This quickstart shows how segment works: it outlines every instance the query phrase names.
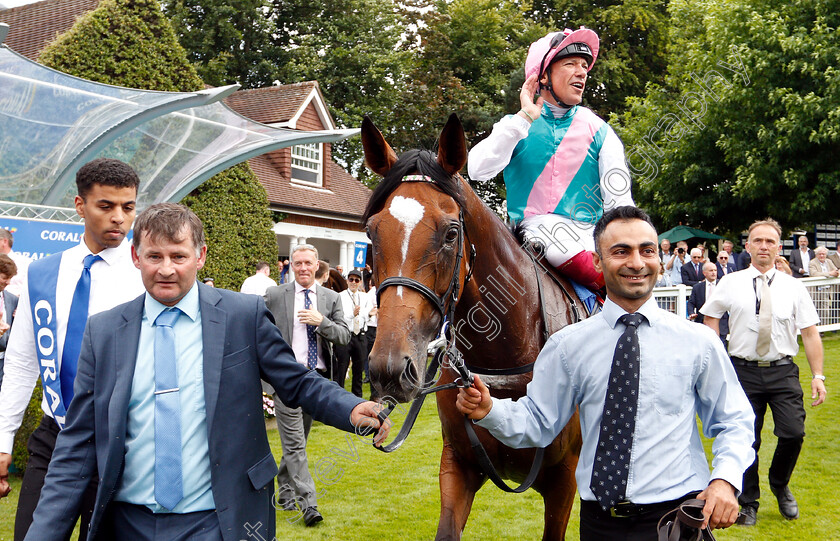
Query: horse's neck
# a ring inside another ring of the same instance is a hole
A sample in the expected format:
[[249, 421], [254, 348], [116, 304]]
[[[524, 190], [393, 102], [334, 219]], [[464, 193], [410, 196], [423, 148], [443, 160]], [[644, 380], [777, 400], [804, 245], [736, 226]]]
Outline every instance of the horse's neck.
[[466, 357], [481, 355], [473, 364], [491, 366], [492, 361], [488, 356], [510, 363], [511, 358], [519, 358], [541, 344], [542, 320], [536, 270], [530, 257], [518, 243], [502, 221], [489, 210], [471, 190], [467, 195], [467, 206], [465, 213], [467, 240], [475, 246], [476, 256], [472, 270], [472, 279], [466, 286], [457, 308], [454, 323], [456, 332], [461, 341], [459, 348]]

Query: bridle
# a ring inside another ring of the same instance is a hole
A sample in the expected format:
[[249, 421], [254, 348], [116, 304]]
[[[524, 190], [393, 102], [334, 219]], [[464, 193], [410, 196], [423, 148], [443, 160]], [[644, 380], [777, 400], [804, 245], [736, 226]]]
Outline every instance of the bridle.
[[[446, 338], [445, 355], [451, 359], [460, 359], [460, 355], [455, 346], [455, 333], [445, 332], [449, 329], [448, 324], [452, 321], [457, 304], [460, 298], [460, 269], [463, 258], [466, 230], [463, 208], [459, 207], [459, 224], [455, 262], [452, 275], [445, 294], [439, 296], [433, 289], [415, 279], [402, 276], [391, 276], [382, 281], [377, 289], [377, 306], [383, 292], [387, 287], [396, 286], [403, 286], [419, 293], [429, 300], [441, 317], [441, 322], [437, 330], [436, 336], [444, 331]], [[421, 396], [456, 386], [462, 387], [472, 383], [472, 377], [461, 360], [459, 372], [462, 377], [455, 381], [459, 385], [449, 384], [428, 389], [428, 371], [421, 392]], [[464, 283], [465, 287], [471, 280], [476, 254], [475, 245], [470, 243], [470, 254]], [[415, 174], [403, 177], [401, 182], [423, 182], [436, 185], [435, 180], [426, 175]], [[432, 378], [437, 370], [437, 365], [431, 375]]]
[[[436, 334], [440, 335], [443, 330], [445, 337], [445, 346], [438, 349], [427, 369], [418, 395], [413, 401], [406, 418], [397, 436], [389, 445], [376, 448], [386, 452], [391, 452], [397, 449], [405, 440], [413, 425], [427, 395], [447, 389], [471, 386], [473, 379], [455, 345], [455, 335], [450, 329], [449, 324], [452, 320], [460, 296], [461, 286], [459, 278], [465, 243], [466, 229], [463, 210], [459, 205], [459, 226], [454, 269], [448, 287], [443, 295], [439, 295], [430, 287], [415, 279], [402, 276], [391, 276], [382, 281], [377, 288], [377, 305], [379, 305], [382, 293], [386, 288], [394, 286], [403, 286], [419, 293], [429, 301], [442, 318]], [[449, 366], [457, 370], [460, 375], [454, 382], [432, 387], [438, 369], [442, 363], [444, 357], [449, 361]], [[475, 245], [470, 243], [470, 252], [464, 286], [471, 280], [476, 254]], [[426, 175], [406, 175], [401, 182], [425, 182], [435, 185], [435, 180]], [[380, 422], [384, 422], [397, 405], [389, 404], [388, 408], [379, 413]]]
[[[397, 276], [388, 277], [380, 283], [377, 289], [377, 301], [378, 305], [383, 289], [394, 286], [403, 286], [419, 293], [429, 300], [442, 318], [437, 335], [443, 334], [444, 345], [439, 346], [425, 372], [423, 384], [411, 405], [399, 433], [390, 444], [376, 448], [384, 452], [391, 452], [400, 447], [407, 437], [421, 409], [427, 395], [448, 389], [470, 387], [473, 383], [473, 377], [455, 343], [455, 334], [450, 327], [459, 298], [460, 288], [459, 278], [465, 240], [466, 229], [463, 210], [459, 204], [459, 227], [457, 251], [453, 273], [445, 293], [440, 296], [431, 288], [412, 278]], [[465, 429], [474, 453], [484, 473], [502, 490], [519, 493], [524, 492], [533, 484], [540, 470], [545, 449], [541, 448], [537, 449], [532, 466], [524, 482], [515, 488], [509, 487], [497, 472], [476, 434], [471, 422], [465, 415], [464, 419]], [[460, 375], [453, 382], [432, 387], [438, 369], [444, 361]], [[464, 282], [464, 287], [469, 282], [472, 276], [476, 254], [475, 246], [470, 243], [470, 253], [467, 272]], [[435, 184], [433, 179], [425, 175], [410, 175], [403, 177], [402, 182], [425, 182]], [[393, 403], [378, 413], [379, 422], [384, 424], [397, 405]], [[533, 370], [533, 363], [526, 367], [498, 372], [509, 374], [518, 374]], [[372, 435], [372, 429], [366, 429], [362, 435]]]

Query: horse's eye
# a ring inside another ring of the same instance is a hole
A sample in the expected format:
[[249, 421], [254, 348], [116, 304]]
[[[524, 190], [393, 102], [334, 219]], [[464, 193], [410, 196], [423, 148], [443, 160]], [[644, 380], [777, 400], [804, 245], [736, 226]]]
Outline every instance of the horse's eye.
[[457, 227], [453, 225], [447, 232], [445, 238], [446, 243], [451, 244], [457, 240], [459, 231]]

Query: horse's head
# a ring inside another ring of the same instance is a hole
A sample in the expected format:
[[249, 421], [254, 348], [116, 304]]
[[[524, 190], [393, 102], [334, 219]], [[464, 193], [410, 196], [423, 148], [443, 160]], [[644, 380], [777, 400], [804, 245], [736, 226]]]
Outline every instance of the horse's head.
[[379, 131], [367, 117], [361, 125], [366, 164], [384, 179], [373, 193], [365, 213], [367, 231], [373, 246], [373, 270], [380, 295], [377, 336], [369, 361], [371, 381], [380, 395], [402, 402], [414, 398], [423, 384], [429, 342], [437, 336], [444, 316], [454, 304], [468, 274], [468, 258], [463, 254], [470, 249], [463, 228], [464, 181], [458, 173], [466, 161], [467, 153], [463, 127], [454, 113], [442, 131], [437, 156], [427, 151], [411, 150], [398, 158]]

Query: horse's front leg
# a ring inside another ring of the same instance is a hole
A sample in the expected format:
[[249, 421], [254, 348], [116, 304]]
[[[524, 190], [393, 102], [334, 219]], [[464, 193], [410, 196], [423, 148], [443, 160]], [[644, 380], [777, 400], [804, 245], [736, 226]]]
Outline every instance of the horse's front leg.
[[441, 510], [438, 529], [435, 539], [439, 541], [460, 539], [471, 509], [475, 494], [484, 481], [484, 476], [470, 464], [463, 463], [458, 457], [448, 440], [444, 437], [439, 476], [441, 503]]

